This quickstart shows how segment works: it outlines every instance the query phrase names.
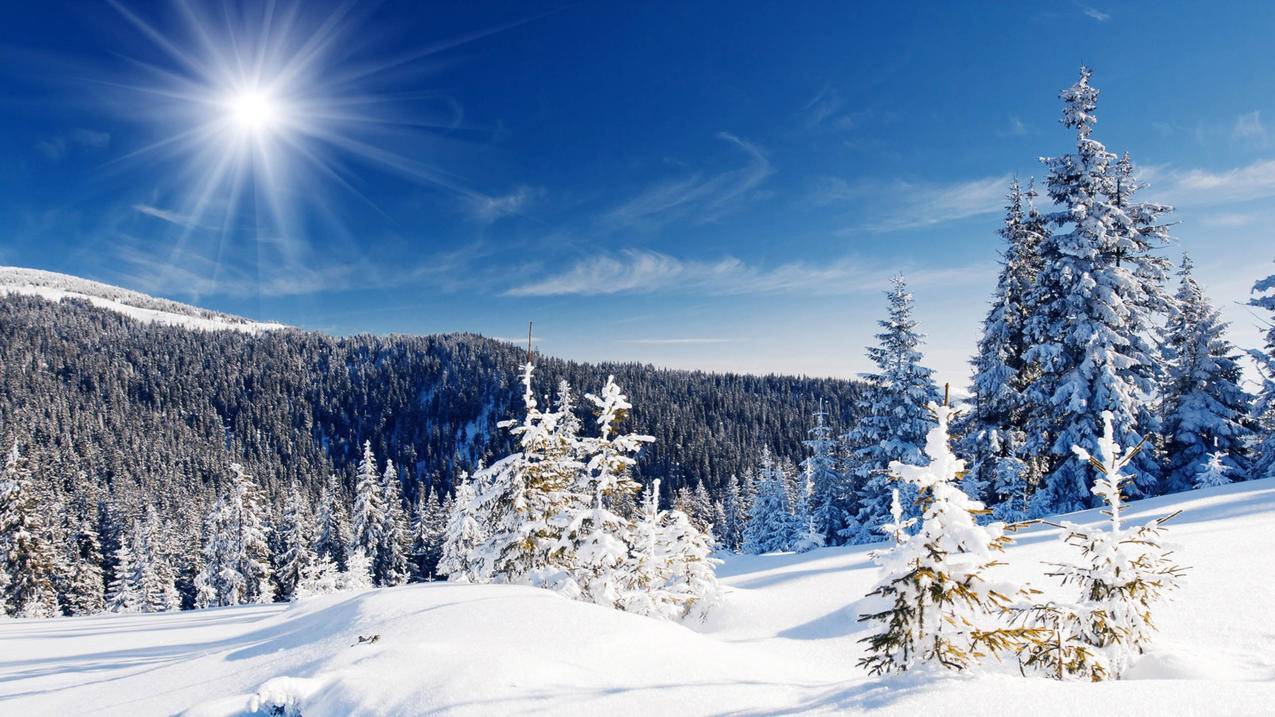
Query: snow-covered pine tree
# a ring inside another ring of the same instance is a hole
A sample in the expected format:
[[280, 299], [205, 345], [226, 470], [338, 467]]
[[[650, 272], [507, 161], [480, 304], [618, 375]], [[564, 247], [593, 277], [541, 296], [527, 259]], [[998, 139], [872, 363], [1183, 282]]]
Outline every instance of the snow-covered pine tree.
[[[982, 504], [963, 493], [956, 483], [966, 464], [951, 451], [948, 432], [953, 410], [946, 404], [929, 404], [936, 424], [927, 435], [925, 449], [929, 464], [922, 466], [893, 462], [889, 470], [914, 488], [923, 511], [916, 534], [904, 539], [902, 512], [896, 507], [893, 516], [879, 528], [896, 537], [893, 546], [874, 555], [884, 574], [870, 595], [879, 601], [881, 609], [860, 616], [859, 620], [876, 625], [881, 631], [862, 639], [869, 653], [857, 663], [875, 674], [902, 671], [927, 663], [958, 670], [972, 666], [988, 654], [1013, 649], [1038, 635], [1036, 628], [1003, 626], [1000, 621], [1018, 590], [989, 582], [984, 574], [1001, 563], [994, 557], [1010, 543], [1004, 523], [979, 524], [977, 518], [987, 512]], [[899, 505], [891, 492], [892, 505]]]
[[403, 507], [402, 488], [393, 461], [387, 460], [380, 484], [382, 519], [379, 544], [375, 552], [373, 573], [376, 584], [383, 587], [398, 585], [406, 582], [409, 576], [408, 557], [412, 542], [408, 520]]
[[1275, 273], [1256, 282], [1251, 290], [1255, 295], [1249, 301], [1250, 306], [1268, 311], [1271, 315], [1266, 321], [1267, 328], [1264, 349], [1250, 349], [1249, 354], [1262, 377], [1262, 385], [1251, 410], [1252, 420], [1257, 429], [1253, 442], [1253, 461], [1250, 470], [1251, 479], [1275, 477]]
[[665, 512], [660, 518], [656, 552], [661, 559], [668, 577], [660, 591], [663, 598], [673, 605], [679, 618], [692, 617], [702, 618], [723, 599], [714, 567], [722, 562], [712, 557], [711, 537], [697, 529], [683, 512], [674, 509]]
[[196, 607], [226, 606], [250, 603], [267, 603], [273, 600], [274, 590], [271, 580], [270, 552], [266, 536], [266, 510], [261, 499], [260, 490], [239, 464], [231, 463], [231, 479], [206, 520], [203, 552], [204, 566], [196, 578], [197, 594]]
[[475, 490], [467, 474], [462, 474], [461, 481], [456, 490], [446, 528], [441, 557], [436, 571], [452, 582], [476, 583], [485, 581], [474, 556], [486, 538], [483, 528], [477, 520]]
[[301, 578], [292, 595], [293, 600], [317, 595], [328, 594], [340, 590], [342, 576], [340, 570], [334, 561], [326, 555], [320, 555], [304, 568]]
[[154, 507], [148, 504], [138, 519], [134, 520], [127, 539], [118, 549], [116, 577], [112, 583], [107, 601], [108, 608], [114, 612], [163, 612], [180, 609], [180, 599], [175, 585], [176, 574], [165, 552], [166, 537], [163, 526]]
[[361, 546], [356, 546], [349, 551], [346, 569], [340, 573], [338, 582], [340, 591], [364, 591], [372, 589], [374, 585], [372, 578], [372, 559]]
[[582, 441], [582, 450], [588, 458], [576, 490], [590, 502], [574, 510], [561, 538], [561, 549], [569, 558], [582, 599], [611, 608], [620, 604], [626, 581], [622, 573], [628, 551], [628, 522], [608, 508], [621, 493], [632, 494], [639, 486], [629, 475], [643, 444], [655, 440], [649, 436], [619, 432], [619, 426], [632, 407], [611, 375], [599, 395], [586, 394], [586, 398], [594, 407], [599, 436]]
[[743, 533], [747, 518], [743, 503], [740, 483], [736, 475], [732, 474], [727, 482], [724, 495], [721, 502], [723, 515], [722, 520], [722, 532], [720, 539], [723, 548], [735, 552], [739, 552], [743, 543]]
[[379, 473], [375, 456], [372, 450], [370, 439], [364, 442], [363, 456], [357, 468], [354, 502], [351, 521], [353, 537], [351, 548], [362, 548], [366, 557], [373, 561], [374, 576], [384, 537], [385, 511]]
[[1205, 488], [1226, 485], [1232, 482], [1230, 462], [1225, 454], [1220, 452], [1213, 452], [1208, 455], [1208, 459], [1194, 476], [1194, 488]]
[[[895, 461], [916, 465], [924, 462], [923, 444], [934, 421], [924, 406], [939, 399], [938, 389], [932, 378], [932, 371], [921, 365], [923, 356], [919, 349], [923, 337], [913, 316], [913, 299], [901, 275], [894, 277], [892, 288], [887, 292], [888, 318], [879, 322], [884, 331], [876, 335], [878, 345], [868, 348], [868, 355], [878, 368], [878, 372], [863, 375], [868, 384], [865, 399], [859, 403], [861, 414], [853, 429], [842, 437], [846, 446], [848, 475], [858, 489], [858, 508], [853, 524], [846, 529], [846, 536], [855, 543], [872, 542], [879, 539], [879, 528], [888, 518], [892, 490], [897, 486], [887, 467]], [[910, 487], [903, 486], [905, 508], [914, 502]]]
[[984, 319], [977, 353], [971, 361], [973, 371], [969, 412], [965, 418], [965, 437], [961, 446], [972, 462], [962, 487], [973, 497], [981, 499], [988, 487], [995, 498], [995, 517], [1007, 520], [1020, 520], [1026, 517], [1028, 496], [1036, 478], [1028, 474], [1028, 464], [1023, 458], [1025, 404], [1022, 393], [1034, 376], [1032, 366], [1023, 358], [1027, 348], [1026, 323], [1031, 311], [1029, 300], [1034, 279], [1040, 268], [1038, 248], [1045, 232], [1043, 216], [1034, 207], [1035, 190], [1031, 184], [1024, 191], [1016, 178], [1010, 186], [1003, 225], [998, 232], [1004, 241], [1000, 270], [989, 310]]
[[835, 545], [841, 542], [840, 532], [847, 526], [847, 512], [850, 506], [850, 496], [842, 474], [838, 471], [836, 458], [837, 442], [832, 436], [832, 427], [827, 424], [827, 415], [821, 399], [818, 411], [814, 414], [815, 424], [808, 432], [809, 438], [802, 442], [811, 452], [801, 465], [810, 486], [808, 516], [814, 532], [821, 536], [823, 545]]
[[768, 447], [764, 446], [757, 482], [757, 494], [752, 504], [747, 526], [744, 532], [743, 552], [755, 554], [789, 550], [796, 540], [799, 528], [795, 523], [790, 510], [784, 476], [775, 464]]
[[646, 490], [639, 505], [639, 511], [629, 534], [631, 544], [623, 574], [626, 580], [619, 601], [619, 607], [625, 611], [647, 616], [670, 620], [679, 618], [680, 611], [667, 591], [670, 573], [661, 538], [663, 515], [658, 506], [660, 480], [656, 479]]
[[[1169, 239], [1160, 217], [1171, 208], [1130, 202], [1137, 185], [1132, 179], [1132, 163], [1116, 163], [1115, 155], [1091, 137], [1098, 91], [1089, 84], [1090, 70], [1082, 67], [1079, 81], [1061, 94], [1064, 105], [1062, 124], [1076, 131], [1076, 152], [1045, 160], [1049, 169], [1048, 194], [1060, 209], [1047, 217], [1056, 230], [1043, 237], [1039, 245], [1040, 269], [1029, 297], [1032, 312], [1027, 321], [1028, 348], [1024, 356], [1036, 374], [1024, 392], [1028, 407], [1025, 453], [1041, 463], [1043, 479], [1032, 497], [1031, 513], [1041, 515], [1089, 507], [1094, 501], [1085, 487], [1087, 467], [1070, 453], [1073, 445], [1094, 447], [1101, 430], [1095, 418], [1100, 411], [1113, 411], [1122, 430], [1121, 440], [1134, 441], [1154, 418], [1150, 407], [1158, 385], [1157, 358], [1148, 336], [1155, 319], [1155, 309], [1167, 306], [1163, 288], [1165, 261], [1149, 253]], [[1142, 492], [1155, 488], [1158, 478], [1153, 451], [1144, 451], [1134, 482]]]
[[579, 460], [578, 438], [560, 425], [560, 414], [540, 410], [532, 388], [534, 366], [529, 362], [523, 366], [522, 378], [525, 415], [522, 421], [506, 420], [498, 425], [509, 430], [522, 450], [498, 461], [478, 476], [480, 513], [486, 518], [487, 539], [479, 552], [483, 574], [489, 574], [493, 582], [525, 584], [553, 589], [569, 597], [579, 597], [580, 590], [571, 575], [572, 566], [562, 555], [561, 538], [571, 511], [581, 503], [580, 494], [575, 491], [583, 466]]
[[1130, 529], [1123, 528], [1121, 513], [1122, 493], [1130, 478], [1122, 472], [1136, 458], [1145, 441], [1124, 452], [1115, 437], [1112, 412], [1102, 414], [1103, 434], [1098, 438], [1096, 455], [1079, 445], [1074, 448], [1078, 459], [1098, 472], [1091, 491], [1105, 502], [1110, 522], [1106, 529], [1082, 527], [1067, 522], [1057, 525], [1063, 529], [1063, 540], [1079, 549], [1083, 562], [1055, 564], [1053, 575], [1061, 578], [1064, 585], [1074, 585], [1079, 591], [1078, 606], [1067, 620], [1076, 624], [1070, 630], [1074, 639], [1090, 647], [1096, 658], [1088, 664], [1073, 654], [1071, 663], [1060, 668], [1056, 661], [1038, 661], [1038, 666], [1053, 674], [1077, 675], [1089, 679], [1118, 678], [1150, 640], [1154, 628], [1151, 617], [1153, 605], [1179, 586], [1184, 569], [1173, 562], [1170, 551], [1162, 543], [1164, 524], [1179, 513], [1175, 512]]
[[40, 494], [33, 484], [31, 471], [15, 440], [6, 458], [3, 472], [0, 476], [0, 571], [7, 575], [6, 595], [0, 601], [6, 604], [10, 614], [20, 617], [45, 618], [60, 614], [55, 581], [58, 571], [57, 549], [49, 541], [45, 524], [47, 507], [40, 504]]
[[825, 545], [823, 533], [816, 529], [811, 508], [811, 497], [813, 478], [809, 467], [805, 467], [797, 475], [792, 518], [795, 530], [791, 548], [794, 552], [805, 552]]
[[[1243, 370], [1233, 347], [1225, 336], [1227, 326], [1193, 277], [1191, 260], [1184, 256], [1179, 274], [1181, 281], [1175, 297], [1174, 310], [1164, 332], [1163, 350], [1166, 357], [1166, 379], [1162, 394], [1164, 413], [1162, 428], [1165, 442], [1166, 468], [1165, 491], [1172, 492], [1187, 490], [1197, 485], [1197, 476], [1211, 471], [1210, 482], [1226, 473], [1232, 476], [1226, 481], [1243, 479], [1244, 459], [1251, 432], [1247, 424], [1250, 399], [1241, 386]], [[1210, 462], [1215, 459], [1223, 460], [1223, 473], [1210, 470]]]
[[413, 581], [431, 581], [440, 573], [439, 567], [449, 521], [449, 515], [454, 502], [450, 497], [446, 503], [440, 501], [437, 494], [431, 489], [426, 491], [418, 501], [413, 519], [412, 532], [413, 537], [411, 549], [412, 559]]
[[330, 475], [326, 486], [320, 494], [314, 551], [318, 558], [328, 558], [340, 569], [344, 569], [347, 553], [353, 539], [342, 490], [336, 476]]
[[82, 615], [102, 612], [105, 608], [105, 582], [102, 568], [103, 556], [100, 540], [92, 518], [89, 514], [76, 517], [76, 529], [71, 533], [68, 549], [71, 559], [70, 564], [71, 568], [65, 600], [67, 612], [72, 615]]
[[293, 481], [278, 528], [279, 536], [279, 549], [275, 570], [275, 583], [277, 587], [277, 596], [280, 600], [289, 601], [295, 598], [295, 594], [317, 557], [312, 547], [314, 530], [308, 506], [301, 494], [298, 485]]

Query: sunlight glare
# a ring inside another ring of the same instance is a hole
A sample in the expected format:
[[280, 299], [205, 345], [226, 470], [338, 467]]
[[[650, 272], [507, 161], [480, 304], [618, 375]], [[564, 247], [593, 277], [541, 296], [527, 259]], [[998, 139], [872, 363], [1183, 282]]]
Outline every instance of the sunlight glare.
[[271, 129], [282, 119], [282, 113], [278, 103], [269, 94], [257, 91], [245, 91], [231, 97], [227, 104], [231, 120], [242, 130], [252, 132], [259, 132]]

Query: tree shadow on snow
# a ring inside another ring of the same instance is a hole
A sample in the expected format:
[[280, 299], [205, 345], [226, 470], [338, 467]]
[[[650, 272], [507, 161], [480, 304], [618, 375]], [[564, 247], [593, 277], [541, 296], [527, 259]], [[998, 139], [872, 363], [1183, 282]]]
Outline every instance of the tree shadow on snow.
[[861, 601], [857, 601], [808, 622], [790, 627], [777, 633], [776, 636], [781, 638], [803, 640], [817, 640], [841, 638], [867, 630], [869, 625], [858, 621]]

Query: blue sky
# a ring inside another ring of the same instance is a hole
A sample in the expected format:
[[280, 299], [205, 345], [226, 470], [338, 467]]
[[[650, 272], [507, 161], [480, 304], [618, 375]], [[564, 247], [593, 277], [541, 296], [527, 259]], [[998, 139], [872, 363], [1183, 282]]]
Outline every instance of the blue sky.
[[[1237, 344], [1257, 345], [1257, 319], [1239, 305], [1254, 280], [1271, 272], [1275, 248], [1268, 229], [1275, 217], [1275, 126], [1275, 5], [1172, 3], [456, 3], [432, 5], [393, 1], [372, 5], [279, 4], [268, 18], [256, 4], [46, 3], [8, 10], [0, 38], [0, 262], [82, 275], [209, 307], [335, 333], [471, 331], [516, 338], [534, 318], [544, 351], [578, 359], [634, 359], [676, 367], [847, 376], [868, 368], [863, 351], [883, 310], [882, 290], [893, 272], [904, 271], [914, 286], [929, 358], [943, 379], [961, 383], [995, 272], [1000, 205], [1010, 176], [1040, 176], [1039, 156], [1069, 152], [1071, 136], [1058, 125], [1058, 94], [1087, 62], [1101, 91], [1096, 137], [1141, 165], [1149, 196], [1177, 205], [1176, 248], [1191, 251], [1210, 293], [1232, 319]], [[268, 121], [241, 122], [245, 95], [269, 105]]]

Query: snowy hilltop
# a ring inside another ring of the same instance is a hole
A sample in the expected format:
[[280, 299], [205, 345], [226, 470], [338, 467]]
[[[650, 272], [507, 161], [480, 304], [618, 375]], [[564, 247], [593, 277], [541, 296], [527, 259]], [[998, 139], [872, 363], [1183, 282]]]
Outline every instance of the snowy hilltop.
[[[1265, 713], [1275, 699], [1275, 635], [1265, 628], [1271, 607], [1264, 573], [1238, 557], [1275, 553], [1275, 481], [1267, 479], [1126, 503], [1123, 521], [1133, 527], [1181, 509], [1172, 531], [1179, 561], [1192, 567], [1177, 596], [1156, 611], [1157, 640], [1116, 682], [1055, 681], [1042, 676], [1022, 677], [1013, 658], [965, 673], [916, 673], [878, 678], [855, 666], [871, 628], [857, 619], [879, 574], [868, 555], [881, 544], [728, 558], [719, 570], [727, 600], [704, 621], [664, 622], [563, 598], [552, 592], [523, 586], [435, 583], [310, 598], [291, 603], [139, 615], [105, 615], [56, 620], [0, 621], [0, 711], [9, 714], [69, 714], [91, 705], [102, 715], [172, 714], [209, 715], [290, 714], [311, 717], [359, 714], [772, 714], [779, 713], [980, 714], [995, 704], [998, 711], [1038, 715], [1115, 714], [1253, 715]], [[1040, 577], [1042, 564], [1072, 557], [1057, 528], [1041, 525], [1022, 532], [1003, 556], [1005, 580], [1034, 583], [1050, 599], [1065, 599], [1072, 591]], [[1095, 510], [1065, 516], [1071, 524], [1090, 528], [1108, 521]]]
[[288, 328], [282, 324], [257, 321], [187, 305], [102, 283], [59, 273], [19, 267], [0, 267], [0, 295], [9, 294], [34, 295], [54, 301], [65, 299], [81, 299], [101, 308], [116, 312], [141, 322], [177, 326], [208, 331], [231, 330], [255, 334], [260, 332]]

